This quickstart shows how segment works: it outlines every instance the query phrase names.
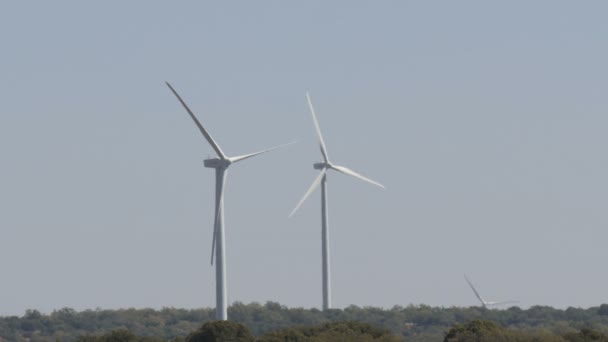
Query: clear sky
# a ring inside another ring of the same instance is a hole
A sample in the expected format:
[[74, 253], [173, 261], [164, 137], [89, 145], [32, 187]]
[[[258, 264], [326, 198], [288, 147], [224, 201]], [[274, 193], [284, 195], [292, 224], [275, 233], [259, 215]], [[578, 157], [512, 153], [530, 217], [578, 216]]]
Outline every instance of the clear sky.
[[298, 139], [299, 144], [233, 166], [229, 171], [226, 198], [227, 259], [229, 302], [276, 301], [289, 306], [321, 307], [320, 192], [313, 194], [293, 218], [286, 217], [317, 174], [311, 164], [321, 159], [304, 93], [310, 91], [332, 159], [388, 186], [385, 191], [341, 174], [329, 174], [329, 190], [334, 306], [403, 305], [466, 306], [478, 304], [462, 276], [466, 272], [487, 300], [519, 300], [521, 305], [592, 306], [608, 301], [606, 268], [608, 231], [608, 99], [608, 4], [603, 1], [235, 1], [231, 2], [103, 1], [3, 2], [0, 11], [0, 314], [22, 314], [27, 307], [47, 312], [66, 306], [75, 308], [214, 307], [214, 271], [210, 264], [214, 174], [201, 163], [214, 153], [163, 82], [170, 80], [228, 155], [242, 154]]

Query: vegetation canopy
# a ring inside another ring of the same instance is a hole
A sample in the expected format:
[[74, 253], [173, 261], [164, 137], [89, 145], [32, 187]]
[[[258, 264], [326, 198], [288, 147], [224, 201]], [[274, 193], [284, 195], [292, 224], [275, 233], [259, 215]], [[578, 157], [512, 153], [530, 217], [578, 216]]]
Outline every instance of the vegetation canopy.
[[214, 309], [203, 309], [189, 310], [172, 308], [156, 309], [87, 310], [79, 312], [66, 308], [43, 314], [35, 310], [29, 310], [21, 317], [14, 316], [0, 317], [0, 342], [113, 342], [118, 341], [141, 342], [172, 341], [212, 341], [223, 336], [248, 341], [307, 341], [354, 340], [355, 335], [358, 341], [504, 341], [543, 341], [605, 341], [608, 333], [608, 304], [586, 309], [570, 308], [563, 310], [542, 306], [535, 306], [525, 310], [515, 307], [502, 310], [490, 310], [478, 307], [460, 308], [440, 308], [423, 305], [397, 306], [390, 309], [350, 306], [344, 309], [333, 309], [322, 311], [316, 309], [288, 308], [272, 301], [265, 304], [254, 303], [250, 304], [234, 303], [229, 309], [230, 322], [216, 322]]

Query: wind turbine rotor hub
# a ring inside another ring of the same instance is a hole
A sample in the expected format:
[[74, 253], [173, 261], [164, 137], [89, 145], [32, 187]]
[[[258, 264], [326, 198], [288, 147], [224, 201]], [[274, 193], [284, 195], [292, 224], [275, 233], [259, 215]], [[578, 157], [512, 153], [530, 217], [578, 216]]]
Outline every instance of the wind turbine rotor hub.
[[230, 160], [226, 159], [215, 158], [212, 158], [204, 160], [204, 166], [208, 168], [213, 168], [217, 169], [222, 168], [226, 168], [231, 164]]
[[322, 162], [320, 163], [314, 163], [313, 166], [314, 169], [321, 170], [327, 168], [331, 168], [331, 165], [327, 163]]

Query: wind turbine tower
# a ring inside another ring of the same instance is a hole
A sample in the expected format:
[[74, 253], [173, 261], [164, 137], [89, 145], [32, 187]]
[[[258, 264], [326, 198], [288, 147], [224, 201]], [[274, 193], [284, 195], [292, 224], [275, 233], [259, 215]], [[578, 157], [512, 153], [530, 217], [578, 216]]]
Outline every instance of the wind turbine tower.
[[230, 165], [272, 150], [286, 146], [293, 143], [287, 144], [257, 152], [233, 157], [226, 156], [219, 146], [199, 121], [190, 109], [170, 84], [166, 82], [167, 85], [188, 113], [196, 125], [207, 141], [215, 151], [218, 157], [204, 160], [204, 167], [215, 169], [216, 180], [215, 189], [215, 203], [214, 226], [212, 243], [211, 262], [213, 266], [215, 254], [216, 264], [216, 320], [227, 320], [227, 295], [226, 274], [225, 251], [224, 210], [224, 188], [226, 180], [227, 170]]
[[343, 166], [336, 165], [330, 162], [326, 147], [312, 103], [308, 92], [306, 95], [309, 107], [318, 138], [323, 161], [313, 164], [313, 168], [321, 171], [300, 201], [289, 215], [291, 217], [299, 208], [311, 193], [321, 184], [321, 217], [322, 239], [322, 282], [323, 304], [323, 310], [331, 309], [331, 297], [330, 256], [329, 235], [328, 211], [327, 198], [327, 171], [332, 170], [354, 177], [377, 186], [384, 188], [382, 184], [365, 177]]

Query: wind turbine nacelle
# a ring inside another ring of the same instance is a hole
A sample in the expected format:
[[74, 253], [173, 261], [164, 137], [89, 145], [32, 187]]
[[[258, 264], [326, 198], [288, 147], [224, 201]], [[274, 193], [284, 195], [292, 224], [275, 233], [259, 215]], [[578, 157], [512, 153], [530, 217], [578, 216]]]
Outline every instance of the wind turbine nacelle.
[[320, 170], [325, 168], [329, 166], [325, 163], [314, 163], [313, 166], [314, 169]]
[[227, 160], [218, 158], [210, 158], [212, 159], [208, 159], [204, 160], [204, 166], [208, 168], [225, 168], [229, 166], [231, 161]]

